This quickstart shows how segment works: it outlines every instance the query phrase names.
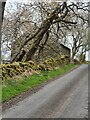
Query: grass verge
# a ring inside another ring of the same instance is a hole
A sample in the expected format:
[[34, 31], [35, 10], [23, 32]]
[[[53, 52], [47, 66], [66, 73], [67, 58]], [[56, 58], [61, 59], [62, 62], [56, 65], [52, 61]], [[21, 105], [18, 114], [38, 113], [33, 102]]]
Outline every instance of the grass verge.
[[69, 63], [71, 64], [69, 64], [64, 66], [60, 68], [52, 70], [53, 71], [43, 71], [39, 73], [41, 74], [35, 74], [26, 78], [22, 78], [24, 79], [20, 81], [11, 80], [13, 81], [10, 80], [6, 85], [7, 86], [2, 86], [2, 102], [4, 102], [10, 100], [12, 98], [13, 98], [23, 92], [29, 90], [27, 89], [32, 89], [40, 85], [44, 82], [55, 78], [61, 75], [62, 75], [67, 72], [71, 70], [76, 67], [78, 66], [74, 64]]

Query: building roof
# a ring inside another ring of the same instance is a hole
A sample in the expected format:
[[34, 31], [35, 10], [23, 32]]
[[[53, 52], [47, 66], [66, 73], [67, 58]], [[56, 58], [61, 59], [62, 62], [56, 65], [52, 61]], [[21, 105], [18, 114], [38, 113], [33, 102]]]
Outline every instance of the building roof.
[[59, 44], [69, 50], [72, 50], [70, 48], [66, 46], [62, 43]]

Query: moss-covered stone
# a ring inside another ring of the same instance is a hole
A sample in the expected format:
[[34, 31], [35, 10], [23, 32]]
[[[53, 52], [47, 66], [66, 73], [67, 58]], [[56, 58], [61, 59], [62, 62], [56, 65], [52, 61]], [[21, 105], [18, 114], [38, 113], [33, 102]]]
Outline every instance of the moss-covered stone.
[[69, 57], [64, 55], [62, 56], [58, 56], [55, 58], [49, 58], [41, 63], [40, 64], [36, 64], [36, 63], [32, 61], [24, 62], [15, 62], [11, 64], [3, 64], [1, 65], [2, 73], [2, 80], [6, 80], [12, 78], [16, 77], [15, 76], [23, 75], [25, 76], [33, 74], [31, 73], [36, 73], [33, 71], [49, 71], [55, 69], [55, 68], [69, 63], [70, 61]]

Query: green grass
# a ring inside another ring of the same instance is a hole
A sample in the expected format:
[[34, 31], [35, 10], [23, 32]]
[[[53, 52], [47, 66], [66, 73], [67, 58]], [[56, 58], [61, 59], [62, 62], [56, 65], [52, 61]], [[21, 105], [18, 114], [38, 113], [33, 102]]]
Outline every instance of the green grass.
[[32, 89], [38, 86], [44, 82], [48, 80], [50, 80], [59, 76], [69, 71], [73, 68], [77, 66], [78, 65], [71, 64], [71, 63], [69, 64], [64, 66], [60, 68], [50, 71], [44, 71], [39, 74], [35, 74], [26, 78], [25, 78], [22, 80], [18, 82], [17, 82], [14, 80], [10, 81], [12, 80], [8, 81], [8, 85], [7, 83], [5, 87], [4, 85], [2, 88], [2, 102], [8, 101], [10, 99], [29, 89]]

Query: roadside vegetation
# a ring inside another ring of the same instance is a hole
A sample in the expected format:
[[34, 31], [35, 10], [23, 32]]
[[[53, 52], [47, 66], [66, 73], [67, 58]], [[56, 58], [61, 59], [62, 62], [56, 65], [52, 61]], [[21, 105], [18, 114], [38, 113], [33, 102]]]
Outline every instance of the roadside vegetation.
[[85, 61], [84, 63], [86, 64], [90, 64], [90, 61]]
[[32, 89], [40, 85], [45, 82], [53, 79], [59, 76], [64, 74], [64, 73], [68, 72], [74, 68], [78, 66], [78, 65], [73, 64], [69, 63], [69, 64], [55, 69], [50, 71], [42, 71], [38, 74], [34, 74], [31, 76], [26, 77], [28, 78], [23, 78], [23, 80], [18, 80], [20, 81], [14, 80], [8, 80], [6, 85], [3, 85], [2, 88], [3, 93], [2, 96], [2, 102], [8, 101], [10, 99], [20, 94], [21, 93], [30, 89]]

